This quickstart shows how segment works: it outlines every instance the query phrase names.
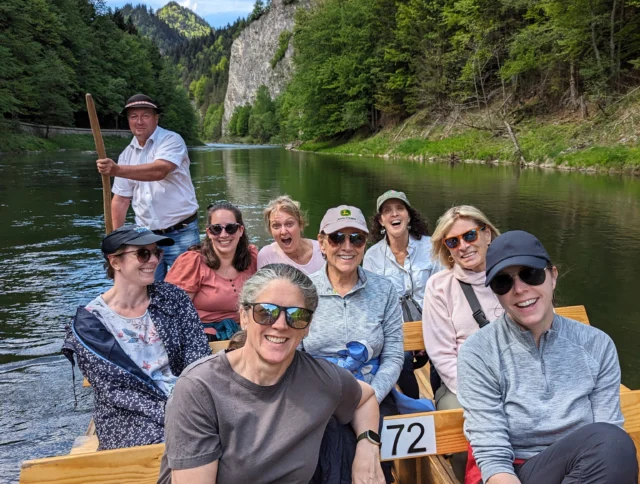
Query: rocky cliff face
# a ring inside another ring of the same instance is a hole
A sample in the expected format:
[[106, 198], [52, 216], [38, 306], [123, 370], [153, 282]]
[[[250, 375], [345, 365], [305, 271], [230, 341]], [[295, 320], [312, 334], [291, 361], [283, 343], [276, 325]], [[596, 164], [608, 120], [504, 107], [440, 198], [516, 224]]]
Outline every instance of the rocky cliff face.
[[224, 104], [223, 133], [227, 133], [226, 127], [235, 107], [247, 103], [253, 103], [258, 89], [262, 85], [266, 85], [272, 98], [278, 96], [284, 89], [292, 71], [292, 61], [293, 49], [291, 40], [283, 58], [272, 68], [271, 61], [278, 49], [280, 35], [284, 30], [293, 32], [295, 9], [309, 5], [309, 0], [302, 0], [289, 4], [284, 4], [282, 0], [272, 0], [270, 10], [248, 26], [242, 32], [232, 44], [229, 71], [229, 79]]

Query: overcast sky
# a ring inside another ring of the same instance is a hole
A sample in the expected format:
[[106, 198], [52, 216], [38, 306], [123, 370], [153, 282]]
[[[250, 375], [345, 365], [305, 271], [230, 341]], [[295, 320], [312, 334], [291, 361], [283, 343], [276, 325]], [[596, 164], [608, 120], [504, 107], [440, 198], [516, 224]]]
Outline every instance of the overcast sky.
[[[253, 8], [254, 0], [177, 0], [178, 3], [185, 7], [189, 8], [209, 22], [212, 27], [219, 28], [233, 22], [239, 17], [245, 17], [250, 13]], [[121, 7], [127, 3], [131, 3], [135, 5], [142, 3], [156, 10], [167, 4], [170, 0], [106, 0], [107, 5], [113, 7]]]

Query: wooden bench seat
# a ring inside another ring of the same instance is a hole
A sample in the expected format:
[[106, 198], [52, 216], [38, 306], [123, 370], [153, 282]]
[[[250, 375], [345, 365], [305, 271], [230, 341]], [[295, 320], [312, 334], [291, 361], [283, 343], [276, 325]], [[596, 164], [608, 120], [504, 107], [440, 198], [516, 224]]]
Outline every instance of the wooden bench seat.
[[[98, 452], [94, 452], [98, 445], [96, 435], [82, 440], [70, 455], [26, 461], [22, 464], [20, 482], [25, 484], [42, 483], [78, 484], [87, 482], [120, 483], [156, 483], [161, 457], [164, 450], [163, 444]], [[436, 484], [458, 484], [450, 466], [441, 455], [466, 451], [467, 443], [463, 433], [463, 419], [462, 410], [448, 410], [415, 415], [433, 415], [435, 423], [437, 455], [395, 461], [395, 471], [399, 484], [431, 483]], [[632, 391], [621, 384], [621, 406], [625, 419], [625, 429], [634, 441], [640, 462], [640, 391]], [[407, 352], [424, 349], [421, 321], [404, 323], [404, 345]], [[585, 323], [590, 324], [584, 306], [556, 308], [557, 314]], [[428, 365], [416, 372], [422, 395], [429, 398], [433, 395], [429, 382]], [[228, 341], [210, 343], [214, 352], [228, 347]], [[385, 420], [406, 417], [406, 416], [386, 416]]]

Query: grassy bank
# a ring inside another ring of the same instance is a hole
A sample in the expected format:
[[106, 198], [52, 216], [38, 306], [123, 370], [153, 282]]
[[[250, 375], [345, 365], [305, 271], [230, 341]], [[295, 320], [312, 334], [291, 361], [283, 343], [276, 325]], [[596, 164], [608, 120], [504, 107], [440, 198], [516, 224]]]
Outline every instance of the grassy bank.
[[[575, 169], [619, 172], [626, 171], [640, 173], [640, 147], [635, 123], [640, 123], [640, 100], [635, 100], [608, 112], [583, 120], [577, 113], [543, 117], [532, 117], [519, 122], [512, 127], [527, 165], [550, 167], [571, 170]], [[452, 116], [440, 116], [441, 120], [422, 112], [393, 128], [385, 129], [373, 136], [357, 135], [347, 140], [332, 140], [320, 142], [306, 142], [300, 146], [300, 150], [327, 153], [367, 156], [402, 157], [426, 161], [467, 161], [508, 163], [521, 161], [500, 117], [488, 119], [485, 113], [467, 114], [464, 119]]]
[[[0, 132], [0, 153], [38, 152], [43, 151], [53, 152], [64, 149], [71, 150], [94, 151], [95, 147], [93, 136], [90, 134], [80, 134], [53, 136], [49, 138], [43, 138], [36, 136], [23, 133], [9, 132]], [[106, 150], [122, 150], [130, 142], [130, 138], [124, 138], [109, 136], [103, 138]]]

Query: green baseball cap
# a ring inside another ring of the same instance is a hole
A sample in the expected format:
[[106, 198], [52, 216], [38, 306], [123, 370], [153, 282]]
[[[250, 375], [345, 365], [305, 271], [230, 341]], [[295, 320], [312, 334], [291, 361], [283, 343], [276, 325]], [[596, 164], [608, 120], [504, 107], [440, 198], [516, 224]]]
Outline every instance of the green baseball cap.
[[377, 202], [377, 211], [379, 211], [384, 202], [390, 199], [397, 199], [403, 201], [406, 205], [410, 207], [411, 205], [409, 201], [404, 192], [393, 190], [389, 190], [378, 197]]

